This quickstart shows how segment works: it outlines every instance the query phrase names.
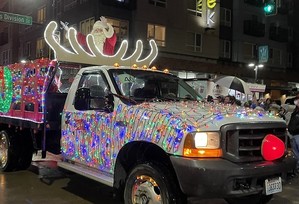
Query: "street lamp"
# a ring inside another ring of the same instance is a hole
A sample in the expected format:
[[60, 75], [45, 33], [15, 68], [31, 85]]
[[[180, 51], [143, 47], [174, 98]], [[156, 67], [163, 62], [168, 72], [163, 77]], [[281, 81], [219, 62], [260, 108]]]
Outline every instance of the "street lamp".
[[257, 76], [258, 68], [262, 68], [265, 66], [262, 64], [257, 64], [251, 63], [247, 66], [252, 67], [254, 67], [255, 75], [255, 82], [257, 82]]

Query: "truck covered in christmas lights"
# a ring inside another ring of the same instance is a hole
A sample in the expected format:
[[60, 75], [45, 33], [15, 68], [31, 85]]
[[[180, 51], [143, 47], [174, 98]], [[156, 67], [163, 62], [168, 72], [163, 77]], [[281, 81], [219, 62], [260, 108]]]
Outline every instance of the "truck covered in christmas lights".
[[[34, 150], [41, 149], [43, 158], [48, 150], [61, 156], [60, 167], [77, 173], [112, 187], [120, 194], [125, 203], [186, 203], [188, 197], [213, 198], [217, 197], [226, 198], [229, 203], [257, 203], [269, 201], [274, 193], [282, 191], [282, 178], [296, 166], [296, 160], [289, 148], [285, 122], [276, 116], [259, 111], [240, 107], [202, 102], [200, 96], [182, 80], [171, 74], [148, 67], [157, 55], [157, 47], [154, 41], [150, 41], [150, 52], [148, 57], [139, 60], [143, 49], [141, 41], [137, 42], [136, 49], [130, 57], [125, 57], [128, 45], [124, 40], [114, 56], [107, 56], [97, 49], [91, 36], [87, 36], [89, 51], [85, 51], [76, 40], [76, 31], [72, 27], [68, 31], [68, 37], [73, 51], [68, 50], [61, 46], [53, 35], [57, 27], [56, 22], [50, 22], [45, 31], [45, 40], [56, 53], [56, 60], [43, 59], [0, 67], [1, 96], [0, 101], [0, 167], [2, 171], [29, 168]], [[82, 68], [86, 64], [96, 65]]]

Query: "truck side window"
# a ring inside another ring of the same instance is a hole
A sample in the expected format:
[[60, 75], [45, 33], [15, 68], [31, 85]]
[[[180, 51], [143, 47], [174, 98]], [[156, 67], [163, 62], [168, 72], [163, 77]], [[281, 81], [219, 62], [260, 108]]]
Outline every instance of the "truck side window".
[[79, 83], [77, 91], [78, 90], [83, 88], [87, 88], [90, 90], [91, 94], [89, 104], [89, 110], [95, 110], [104, 109], [106, 105], [105, 102], [106, 101], [102, 98], [97, 97], [97, 95], [107, 95], [104, 93], [107, 93], [109, 89], [109, 88], [103, 76], [99, 73], [90, 73], [86, 74], [83, 74]]

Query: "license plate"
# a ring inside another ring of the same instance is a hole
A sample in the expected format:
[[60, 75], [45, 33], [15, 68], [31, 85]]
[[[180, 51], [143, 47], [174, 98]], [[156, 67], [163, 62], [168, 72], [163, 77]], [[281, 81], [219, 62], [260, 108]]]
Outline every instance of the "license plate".
[[274, 194], [275, 193], [282, 192], [282, 184], [281, 177], [277, 177], [279, 178], [275, 178], [267, 179], [265, 181], [265, 185], [266, 195]]

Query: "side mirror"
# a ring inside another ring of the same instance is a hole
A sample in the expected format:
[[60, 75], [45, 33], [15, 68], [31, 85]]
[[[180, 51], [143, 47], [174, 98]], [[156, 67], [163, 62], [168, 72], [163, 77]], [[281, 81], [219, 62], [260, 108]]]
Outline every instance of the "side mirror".
[[106, 95], [104, 90], [101, 86], [97, 85], [95, 85], [90, 87], [90, 109], [95, 110], [104, 110], [104, 109], [106, 105], [106, 100], [105, 95]]
[[113, 98], [114, 97], [110, 94], [106, 94], [104, 90], [101, 86], [95, 85], [96, 86], [92, 86], [89, 88], [81, 88], [76, 91], [74, 105], [76, 110], [101, 110], [107, 112], [112, 112], [114, 107]]
[[89, 109], [90, 89], [88, 88], [81, 88], [77, 90], [75, 94], [75, 98], [74, 105], [75, 109], [80, 110], [87, 110]]
[[93, 85], [95, 86], [91, 86], [90, 89], [90, 97], [93, 98], [105, 98], [106, 95], [104, 90], [101, 86], [97, 85]]

